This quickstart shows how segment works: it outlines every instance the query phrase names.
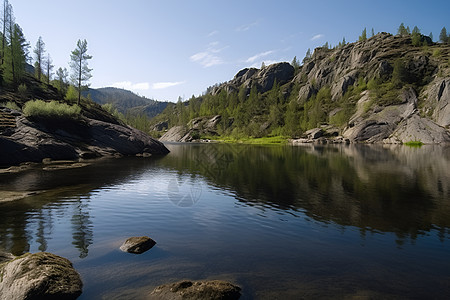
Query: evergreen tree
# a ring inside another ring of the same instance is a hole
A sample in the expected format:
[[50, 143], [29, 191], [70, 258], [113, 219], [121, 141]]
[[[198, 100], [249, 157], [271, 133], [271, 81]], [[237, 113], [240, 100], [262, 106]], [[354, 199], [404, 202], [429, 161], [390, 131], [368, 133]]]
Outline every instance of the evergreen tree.
[[371, 37], [373, 37], [375, 35], [374, 28], [372, 28], [371, 31]]
[[67, 81], [68, 73], [66, 68], [64, 68], [64, 69], [60, 67], [56, 72], [56, 80], [58, 81], [58, 85], [60, 86], [56, 87], [64, 94], [66, 93], [67, 87]]
[[4, 79], [15, 87], [19, 85], [25, 71], [26, 62], [28, 57], [28, 51], [29, 45], [26, 40], [20, 27], [20, 26], [14, 23], [9, 24], [8, 34], [10, 37], [10, 41], [8, 46], [5, 52], [5, 62], [3, 66], [4, 75]]
[[6, 52], [7, 42], [8, 44], [7, 37], [7, 28], [9, 28], [9, 23], [11, 22], [12, 18], [12, 7], [9, 3], [8, 0], [4, 0], [3, 7], [2, 25], [3, 25], [1, 45], [1, 65], [3, 65]]
[[430, 32], [429, 37], [431, 40], [432, 43], [433, 41], [433, 36], [432, 32]]
[[48, 53], [47, 58], [45, 61], [45, 67], [47, 80], [47, 84], [50, 84], [51, 77], [52, 75], [52, 71], [54, 66], [52, 65], [52, 61], [50, 56]]
[[291, 63], [291, 64], [294, 68], [295, 72], [296, 74], [299, 68], [300, 68], [300, 64], [296, 56], [295, 55]]
[[342, 45], [345, 46], [347, 43], [345, 37], [343, 37]]
[[34, 50], [33, 51], [35, 55], [35, 70], [36, 76], [39, 81], [41, 81], [41, 76], [43, 72], [42, 68], [43, 64], [45, 49], [45, 44], [43, 41], [41, 36], [39, 36], [39, 37]]
[[405, 27], [403, 22], [402, 22], [399, 27], [397, 31], [397, 34], [403, 36], [407, 35], [408, 33], [407, 29]]
[[439, 36], [439, 40], [443, 43], [448, 43], [449, 39], [448, 34], [447, 36], [447, 31], [445, 27], [443, 27], [441, 31]]
[[77, 87], [78, 95], [78, 100], [77, 104], [80, 105], [82, 88], [88, 85], [88, 81], [92, 76], [90, 72], [93, 70], [88, 67], [88, 60], [93, 58], [87, 54], [87, 40], [78, 40], [76, 49], [71, 52], [71, 61], [70, 65], [72, 70], [71, 79], [73, 84]]
[[312, 56], [310, 48], [308, 48], [308, 49], [303, 60], [303, 64], [304, 63], [308, 62], [311, 58]]
[[421, 44], [421, 36], [419, 28], [416, 25], [413, 29], [413, 30], [411, 35], [412, 45], [416, 46], [420, 46]]
[[362, 32], [361, 36], [359, 37], [359, 41], [366, 41], [367, 39], [367, 35], [366, 28], [364, 28], [364, 30]]
[[408, 25], [406, 28], [406, 35], [410, 35], [411, 33], [411, 31]]

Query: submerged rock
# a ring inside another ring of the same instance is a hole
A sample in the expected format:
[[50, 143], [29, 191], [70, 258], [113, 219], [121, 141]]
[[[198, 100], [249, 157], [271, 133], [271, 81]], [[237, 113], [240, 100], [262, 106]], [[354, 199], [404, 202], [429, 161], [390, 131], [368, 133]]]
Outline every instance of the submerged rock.
[[165, 300], [189, 299], [228, 300], [240, 299], [240, 295], [241, 288], [228, 282], [216, 280], [210, 281], [190, 281], [186, 280], [175, 283], [163, 285], [155, 288], [150, 294], [148, 299], [167, 299]]
[[120, 247], [120, 250], [131, 253], [140, 254], [152, 248], [156, 243], [154, 240], [146, 236], [141, 236], [143, 237], [131, 237], [126, 240]]
[[41, 252], [33, 254], [28, 253], [21, 256], [0, 266], [0, 291], [1, 299], [65, 299], [76, 299], [82, 293], [82, 282], [80, 276], [73, 267], [70, 261], [57, 255], [45, 252]]

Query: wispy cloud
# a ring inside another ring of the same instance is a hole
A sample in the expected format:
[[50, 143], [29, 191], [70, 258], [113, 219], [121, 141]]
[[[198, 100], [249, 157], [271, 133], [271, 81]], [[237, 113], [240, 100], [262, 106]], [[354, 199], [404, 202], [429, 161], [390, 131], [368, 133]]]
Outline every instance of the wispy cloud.
[[217, 30], [215, 30], [211, 32], [207, 35], [207, 37], [211, 37], [216, 35], [220, 32]]
[[257, 60], [261, 58], [269, 55], [275, 52], [274, 50], [269, 50], [271, 51], [267, 51], [265, 52], [259, 53], [253, 56], [248, 58], [246, 61], [248, 63], [253, 63]]
[[218, 56], [218, 53], [227, 48], [227, 45], [226, 47], [218, 48], [217, 47], [220, 43], [216, 41], [210, 43], [205, 51], [201, 51], [189, 57], [192, 62], [196, 62], [200, 64], [204, 67], [211, 67], [217, 65], [223, 64], [224, 62], [222, 58]]
[[310, 40], [312, 41], [317, 40], [325, 36], [322, 34], [316, 34], [318, 35], [314, 35]]
[[156, 90], [159, 89], [163, 89], [175, 86], [180, 85], [185, 83], [185, 81], [180, 81], [176, 82], [161, 82], [153, 83], [152, 85], [152, 89]]
[[248, 24], [245, 24], [240, 26], [236, 28], [236, 31], [240, 32], [247, 31], [253, 27], [257, 25], [258, 25], [258, 21]]
[[135, 90], [149, 90], [150, 86], [149, 83], [145, 82], [139, 83], [133, 83], [129, 81], [125, 81], [121, 82], [117, 82], [112, 84], [112, 87], [121, 88], [134, 91]]

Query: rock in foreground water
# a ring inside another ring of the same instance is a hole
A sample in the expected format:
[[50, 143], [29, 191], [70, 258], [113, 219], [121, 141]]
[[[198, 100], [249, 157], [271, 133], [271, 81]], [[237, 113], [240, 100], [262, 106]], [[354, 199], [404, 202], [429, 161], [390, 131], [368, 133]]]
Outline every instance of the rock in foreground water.
[[228, 300], [240, 299], [240, 287], [237, 286], [228, 282], [216, 280], [210, 281], [188, 281], [186, 280], [175, 283], [163, 285], [155, 288], [150, 294], [148, 299], [155, 299], [176, 300], [181, 299], [185, 300], [189, 299]]
[[126, 240], [120, 247], [120, 250], [131, 253], [140, 254], [152, 248], [156, 243], [155, 241], [150, 238], [146, 236], [141, 236], [143, 237], [131, 237]]
[[1, 299], [11, 299], [18, 300], [25, 299], [29, 300], [34, 299], [76, 299], [82, 293], [82, 282], [80, 276], [73, 267], [70, 261], [62, 257], [46, 252], [41, 252], [33, 254], [28, 253], [21, 256], [0, 266], [0, 291]]

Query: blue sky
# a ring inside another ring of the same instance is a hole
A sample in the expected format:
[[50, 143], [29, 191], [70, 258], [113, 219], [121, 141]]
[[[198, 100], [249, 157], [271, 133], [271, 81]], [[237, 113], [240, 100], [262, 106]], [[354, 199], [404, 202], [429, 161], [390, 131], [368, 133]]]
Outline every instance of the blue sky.
[[161, 100], [176, 101], [179, 96], [187, 99], [204, 91], [208, 86], [229, 80], [242, 68], [281, 61], [292, 61], [294, 56], [302, 60], [308, 48], [313, 49], [327, 42], [335, 46], [344, 36], [349, 43], [355, 41], [366, 26], [369, 34], [372, 28], [377, 32], [395, 32], [402, 21], [411, 27], [418, 26], [423, 34], [433, 33], [436, 41], [443, 26], [450, 30], [450, 1], [363, 1], [261, 1], [167, 0], [163, 1], [141, 0], [118, 1], [114, 0], [79, 0], [75, 1], [53, 0], [10, 0], [17, 23], [21, 26], [27, 39], [31, 45], [30, 54], [41, 35], [55, 67], [69, 67], [70, 52], [75, 48], [78, 39], [87, 39], [89, 52], [94, 58], [88, 63], [92, 69], [91, 87], [116, 86], [126, 88], [146, 97]]

